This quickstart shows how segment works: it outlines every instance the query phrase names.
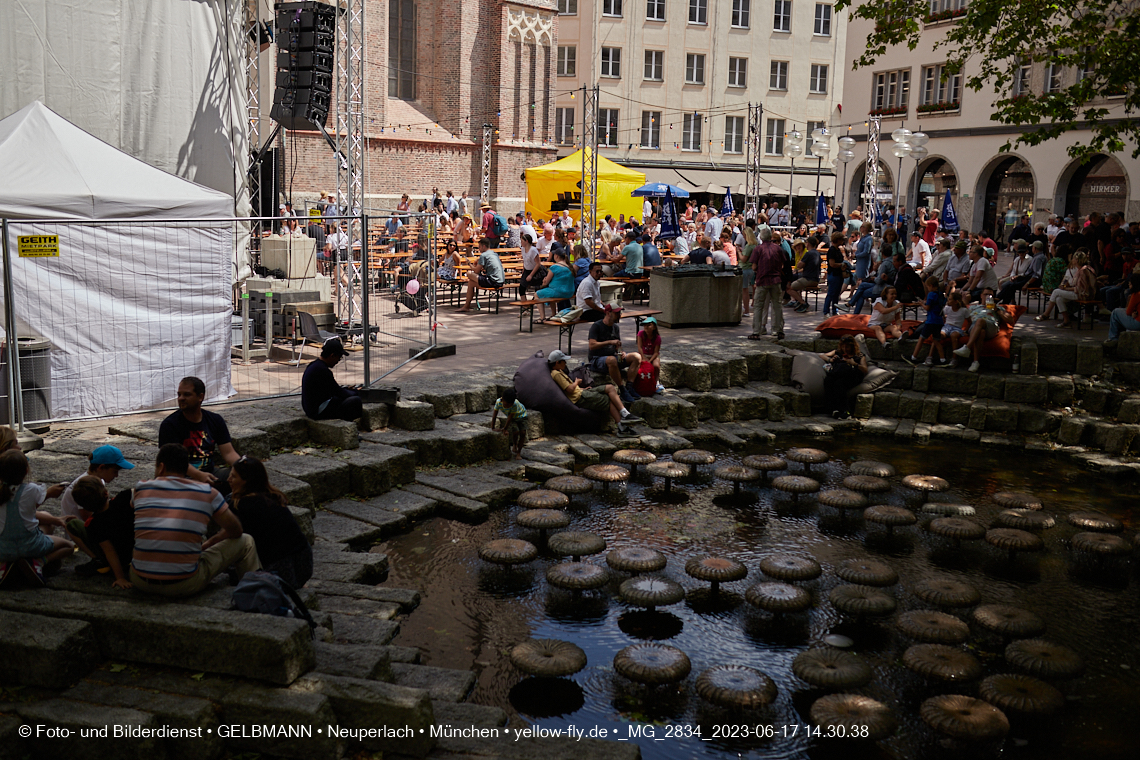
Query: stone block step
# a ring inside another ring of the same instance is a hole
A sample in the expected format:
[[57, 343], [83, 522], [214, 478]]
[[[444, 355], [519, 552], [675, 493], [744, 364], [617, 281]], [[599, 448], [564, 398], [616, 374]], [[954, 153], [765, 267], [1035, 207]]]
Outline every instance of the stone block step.
[[221, 721], [230, 726], [241, 727], [267, 726], [282, 727], [312, 726], [313, 730], [310, 736], [289, 735], [257, 736], [250, 731], [232, 730], [225, 741], [227, 747], [238, 752], [300, 760], [340, 760], [341, 743], [324, 731], [318, 733], [315, 729], [335, 725], [337, 718], [328, 699], [322, 695], [294, 689], [266, 689], [251, 684], [227, 692], [221, 699]]
[[529, 462], [534, 462], [564, 469], [571, 469], [575, 466], [576, 458], [572, 453], [558, 451], [533, 443], [525, 446], [520, 453], [523, 458]]
[[435, 515], [436, 501], [409, 490], [406, 485], [361, 503], [362, 507], [367, 507], [395, 513], [406, 518], [409, 524], [429, 519]]
[[332, 458], [347, 462], [350, 468], [349, 476], [352, 492], [359, 496], [368, 497], [385, 493], [394, 486], [413, 481], [416, 463], [415, 452], [408, 449], [366, 442], [356, 450], [331, 454]]
[[398, 634], [400, 627], [398, 622], [390, 620], [381, 620], [371, 617], [354, 614], [343, 614], [331, 611], [330, 615], [332, 626], [332, 642], [338, 644], [379, 645], [387, 644]]
[[306, 482], [289, 476], [279, 471], [270, 470], [269, 475], [271, 483], [283, 493], [288, 504], [304, 509], [312, 513], [316, 505], [310, 485]]
[[313, 546], [314, 560], [314, 578], [321, 580], [374, 585], [386, 579], [388, 570], [388, 557], [382, 553], [346, 552], [347, 545], [318, 540]]
[[235, 450], [241, 454], [263, 460], [269, 458], [275, 443], [269, 433], [258, 428], [242, 427], [230, 427], [231, 442]]
[[317, 660], [315, 672], [331, 675], [352, 677], [392, 682], [393, 678], [390, 665], [391, 659], [390, 647], [371, 645], [355, 645], [318, 642], [315, 646]]
[[476, 681], [476, 675], [472, 671], [399, 663], [392, 663], [391, 667], [394, 683], [402, 686], [427, 690], [433, 702], [462, 702], [474, 688]]
[[69, 620], [4, 610], [0, 612], [0, 640], [3, 644], [3, 655], [0, 659], [0, 683], [11, 685], [24, 685], [55, 689], [65, 688], [96, 666], [101, 657], [93, 626], [81, 620]]
[[415, 466], [420, 467], [433, 467], [442, 464], [443, 436], [430, 429], [423, 431], [412, 431], [390, 427], [386, 430], [361, 434], [361, 440], [366, 442], [389, 446], [413, 451], [415, 455]]
[[[150, 737], [141, 737], [128, 739], [110, 739], [110, 727], [119, 726], [147, 729], [158, 729], [162, 723], [153, 713], [122, 707], [86, 703], [65, 699], [51, 699], [43, 701], [21, 704], [15, 709], [24, 723], [67, 730], [70, 734], [52, 737], [34, 734], [23, 742], [32, 756], [39, 758], [67, 758], [71, 760], [105, 760], [110, 747], [114, 747], [113, 756], [125, 760], [154, 760], [165, 757], [165, 739]], [[106, 729], [109, 737], [80, 737], [79, 732], [101, 732]]]
[[435, 505], [435, 511], [446, 518], [472, 524], [478, 524], [487, 520], [490, 513], [490, 507], [487, 503], [471, 499], [417, 483], [404, 487], [405, 491], [433, 501]]
[[359, 430], [355, 422], [342, 420], [317, 420], [307, 419], [307, 432], [309, 440], [315, 444], [336, 449], [346, 450], [355, 449], [359, 446]]
[[323, 596], [320, 603], [322, 612], [371, 617], [380, 620], [393, 620], [400, 612], [400, 605], [388, 602], [379, 602], [371, 600], [344, 596]]
[[403, 532], [407, 528], [408, 518], [403, 514], [376, 506], [369, 502], [364, 502], [347, 499], [338, 499], [324, 504], [321, 508], [323, 512], [341, 516], [343, 518], [350, 518], [354, 521], [372, 526], [379, 531], [381, 538]]
[[[337, 542], [359, 547], [369, 546], [381, 540], [386, 534], [384, 527], [349, 518], [321, 508], [313, 518], [313, 528], [316, 537], [324, 541]], [[387, 513], [393, 518], [392, 522], [402, 529], [405, 520], [394, 513]], [[387, 531], [389, 535], [398, 530], [394, 529]]]
[[336, 717], [336, 724], [345, 728], [373, 729], [384, 727], [408, 727], [412, 736], [394, 736], [384, 735], [362, 739], [358, 746], [366, 751], [425, 757], [435, 744], [429, 728], [434, 724], [432, 704], [427, 691], [377, 681], [320, 674], [311, 674], [298, 680], [293, 686], [293, 690], [323, 695], [328, 698]]
[[538, 483], [542, 483], [551, 478], [559, 476], [572, 474], [573, 470], [565, 468], [549, 465], [538, 462], [528, 461], [524, 467], [524, 476], [527, 480]]
[[175, 604], [139, 604], [133, 601], [91, 596], [66, 591], [39, 590], [0, 593], [0, 609], [91, 623], [102, 656], [125, 661], [174, 666], [208, 672], [242, 676], [287, 685], [314, 666], [315, 656], [307, 623], [302, 620]]
[[168, 760], [207, 760], [219, 756], [223, 749], [223, 742], [216, 730], [218, 722], [215, 706], [206, 699], [175, 694], [167, 694], [84, 681], [63, 693], [62, 698], [74, 701], [136, 710], [156, 715], [160, 724], [188, 732], [199, 729], [193, 739], [173, 737], [162, 740]]
[[456, 495], [488, 503], [491, 507], [499, 507], [513, 502], [521, 493], [534, 487], [532, 483], [469, 470], [450, 473], [430, 473], [418, 472], [416, 476], [417, 483]]
[[294, 505], [290, 505], [286, 507], [292, 515], [302, 533], [311, 546], [315, 539], [315, 534], [312, 521], [312, 512], [310, 509]]
[[[350, 467], [347, 463], [324, 456], [288, 453], [275, 456], [265, 462], [265, 467], [275, 473], [280, 473], [307, 483], [312, 491], [312, 500], [317, 504], [338, 498], [348, 493], [350, 486]], [[291, 503], [299, 503], [291, 498]], [[272, 475], [271, 480], [276, 482]]]

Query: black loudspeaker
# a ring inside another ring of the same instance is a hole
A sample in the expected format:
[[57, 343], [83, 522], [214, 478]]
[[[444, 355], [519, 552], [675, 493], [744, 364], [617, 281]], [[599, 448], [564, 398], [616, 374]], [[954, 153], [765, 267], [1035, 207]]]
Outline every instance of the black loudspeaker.
[[275, 217], [279, 215], [278, 202], [280, 191], [278, 164], [279, 155], [277, 147], [266, 150], [259, 164], [252, 171], [258, 172], [257, 195], [250, 201], [255, 214], [262, 217]]
[[302, 2], [285, 2], [274, 5], [277, 52], [276, 83], [270, 117], [288, 130], [311, 130], [327, 124], [333, 77], [337, 10], [332, 6], [311, 0]]

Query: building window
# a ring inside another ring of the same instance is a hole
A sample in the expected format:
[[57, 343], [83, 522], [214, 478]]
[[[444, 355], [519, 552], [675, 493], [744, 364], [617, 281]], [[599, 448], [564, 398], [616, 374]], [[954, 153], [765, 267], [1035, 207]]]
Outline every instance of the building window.
[[791, 18], [791, 0], [774, 0], [774, 9], [773, 30], [780, 32], [790, 32]]
[[729, 58], [728, 73], [728, 85], [732, 87], [747, 87], [747, 59], [741, 58]]
[[1013, 95], [1020, 96], [1028, 95], [1030, 91], [1031, 73], [1031, 67], [1028, 63], [1019, 66], [1014, 73], [1013, 86]]
[[574, 108], [556, 108], [555, 115], [555, 139], [558, 144], [565, 145], [573, 144], [574, 138]]
[[642, 111], [641, 138], [641, 147], [647, 148], [660, 149], [660, 141], [661, 111]]
[[[959, 103], [960, 91], [960, 74], [947, 74], [943, 64], [928, 66], [922, 68], [922, 87], [920, 99], [920, 106], [955, 106]], [[948, 110], [942, 109], [930, 108], [929, 110]]]
[[572, 46], [559, 46], [557, 49], [557, 76], [576, 76], [576, 47]]
[[645, 81], [663, 81], [663, 67], [664, 51], [659, 51], [645, 50], [644, 77]]
[[578, 0], [557, 0], [557, 9], [559, 14], [564, 15], [576, 15], [577, 13]]
[[620, 78], [621, 50], [618, 48], [611, 48], [603, 47], [601, 50], [601, 70], [600, 75], [603, 77]]
[[768, 118], [767, 121], [767, 127], [765, 139], [765, 155], [782, 155], [784, 144], [785, 120]]
[[1062, 77], [1061, 79], [1062, 70], [1060, 66], [1056, 64], [1051, 64], [1047, 67], [1046, 74], [1046, 93], [1058, 93], [1062, 88]]
[[828, 65], [819, 64], [811, 64], [809, 84], [809, 92], [819, 94], [827, 93]]
[[750, 22], [750, 0], [733, 0], [732, 7], [732, 15], [731, 26], [738, 28], [749, 28]]
[[771, 61], [770, 89], [784, 91], [788, 90], [788, 80], [789, 62], [785, 61]]
[[726, 116], [724, 148], [726, 153], [743, 153], [744, 125], [744, 117], [740, 116]]
[[665, 21], [665, 0], [647, 0], [647, 5], [646, 14], [647, 20], [658, 21]]
[[622, 0], [603, 0], [602, 5], [602, 12], [603, 16], [622, 17]]
[[683, 115], [682, 138], [682, 149], [688, 151], [701, 151], [701, 130], [702, 118], [699, 113], [692, 113]]
[[597, 136], [598, 144], [605, 146], [617, 146], [618, 142], [618, 121], [619, 111], [616, 109], [599, 109], [598, 114]]
[[691, 53], [686, 55], [686, 84], [693, 84], [704, 85], [704, 72], [705, 56], [702, 54], [693, 54]]
[[[826, 122], [822, 121], [808, 121], [806, 129], [808, 134], [809, 138], [816, 129], [826, 129]], [[810, 146], [807, 147], [810, 149]]]
[[814, 29], [814, 34], [820, 36], [831, 36], [832, 6], [828, 4], [817, 3], [815, 6]]
[[886, 113], [893, 114], [907, 111], [909, 103], [910, 69], [880, 72], [874, 74], [871, 107], [872, 113]]
[[[929, 0], [929, 12], [930, 16], [935, 16], [938, 14], [952, 14], [953, 12], [965, 9], [969, 0]], [[933, 20], [940, 20], [951, 16], [944, 16]]]
[[707, 12], [708, 0], [689, 0], [689, 14], [688, 19], [690, 24], [707, 24]]
[[415, 4], [413, 0], [390, 0], [389, 7], [388, 97], [406, 100], [414, 100], [416, 96], [416, 23]]

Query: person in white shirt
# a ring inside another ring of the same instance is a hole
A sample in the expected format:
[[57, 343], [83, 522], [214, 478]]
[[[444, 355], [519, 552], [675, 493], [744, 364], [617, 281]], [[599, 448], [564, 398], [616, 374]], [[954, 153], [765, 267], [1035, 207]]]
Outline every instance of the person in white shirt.
[[691, 244], [686, 234], [683, 233], [673, 240], [673, 247], [672, 251], [673, 255], [684, 257], [688, 255], [691, 249]]
[[539, 236], [534, 228], [525, 218], [524, 214], [521, 212], [515, 217], [520, 226], [520, 236], [522, 235], [529, 234], [532, 240], [538, 241]]
[[446, 199], [444, 203], [445, 212], [449, 217], [452, 212], [457, 212], [459, 209], [459, 203], [454, 197], [452, 191], [448, 190], [446, 193]]
[[649, 198], [647, 196], [643, 202], [642, 216], [643, 220], [648, 218], [653, 214], [652, 208], [652, 204]]
[[999, 278], [991, 263], [985, 255], [982, 246], [975, 245], [970, 250], [968, 255], [972, 263], [968, 281], [963, 291], [970, 293], [972, 299], [978, 297], [983, 289], [990, 289], [996, 292], [999, 286]]
[[1048, 224], [1046, 228], [1046, 234], [1050, 243], [1054, 238], [1063, 228], [1060, 223], [1061, 221], [1060, 217], [1055, 215], [1051, 215], [1048, 220]]
[[706, 235], [712, 240], [718, 240], [724, 225], [724, 221], [719, 216], [713, 215], [706, 221], [704, 229]]
[[583, 309], [582, 319], [597, 321], [604, 313], [600, 288], [598, 281], [603, 277], [602, 263], [595, 261], [590, 264], [588, 276], [584, 278], [577, 288], [575, 298], [575, 307]]
[[560, 224], [563, 229], [568, 229], [573, 226], [574, 222], [568, 210], [563, 210], [562, 215], [560, 219]]
[[548, 259], [553, 242], [554, 234], [554, 226], [548, 223], [543, 226], [543, 235], [537, 239], [535, 246], [538, 251], [539, 259]]
[[931, 253], [929, 245], [923, 239], [920, 232], [914, 230], [911, 235], [912, 243], [910, 251], [909, 263], [916, 271], [920, 270], [929, 264], [931, 259]]
[[459, 212], [461, 216], [472, 213], [473, 209], [473, 205], [471, 201], [468, 197], [468, 193], [464, 190], [458, 202], [459, 208]]

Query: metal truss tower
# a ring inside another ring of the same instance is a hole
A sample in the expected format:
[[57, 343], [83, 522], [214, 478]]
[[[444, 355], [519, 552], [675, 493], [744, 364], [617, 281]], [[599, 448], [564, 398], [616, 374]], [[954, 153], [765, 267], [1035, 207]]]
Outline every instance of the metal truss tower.
[[[261, 36], [261, 22], [259, 16], [259, 6], [257, 2], [245, 2], [242, 24], [242, 31], [245, 45], [246, 107], [249, 132], [248, 141], [250, 156], [245, 157], [248, 168], [246, 175], [246, 186], [251, 204], [255, 203], [259, 197], [260, 175], [260, 165], [250, 163], [250, 158], [259, 154], [261, 148], [260, 79], [259, 63]], [[260, 208], [254, 206], [251, 210], [251, 216], [260, 216]]]
[[879, 170], [879, 155], [881, 128], [881, 117], [877, 115], [870, 115], [868, 121], [868, 155], [866, 167], [863, 192], [864, 200], [864, 219], [878, 226], [877, 181]]
[[760, 170], [762, 130], [761, 130], [763, 107], [760, 103], [754, 104], [748, 103], [748, 128], [746, 139], [745, 212], [746, 218], [756, 218], [758, 214], [758, 207], [761, 196], [767, 194], [767, 188], [761, 189], [761, 177]]
[[599, 89], [596, 85], [588, 89], [583, 85], [582, 173], [581, 190], [581, 238], [584, 242], [592, 260], [595, 256], [594, 245], [597, 228], [597, 181], [598, 111]]
[[358, 215], [364, 207], [363, 189], [364, 157], [363, 113], [364, 81], [364, 0], [340, 0], [337, 28], [336, 132], [335, 137], [338, 164], [337, 181], [338, 201], [348, 215]]
[[492, 145], [492, 132], [493, 126], [489, 123], [483, 123], [482, 130], [481, 171], [480, 200], [482, 204], [490, 204], [491, 149]]

